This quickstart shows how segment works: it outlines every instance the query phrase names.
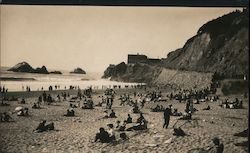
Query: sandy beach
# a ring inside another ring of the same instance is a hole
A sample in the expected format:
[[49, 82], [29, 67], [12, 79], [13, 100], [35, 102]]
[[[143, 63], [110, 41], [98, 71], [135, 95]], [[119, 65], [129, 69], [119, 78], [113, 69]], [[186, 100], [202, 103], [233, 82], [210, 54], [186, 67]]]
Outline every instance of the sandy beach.
[[[0, 112], [8, 111], [13, 111], [18, 106], [29, 107], [30, 116], [26, 117], [21, 117], [14, 114], [12, 116], [15, 122], [0, 122], [0, 152], [7, 153], [36, 153], [40, 152], [55, 153], [67, 152], [71, 153], [84, 152], [94, 153], [105, 152], [140, 152], [147, 153], [155, 152], [184, 153], [196, 148], [203, 148], [212, 145], [212, 137], [218, 137], [224, 145], [224, 152], [229, 153], [242, 153], [247, 152], [246, 148], [235, 146], [235, 143], [246, 141], [247, 138], [233, 136], [234, 133], [240, 132], [248, 128], [248, 99], [243, 99], [243, 103], [244, 109], [227, 109], [219, 107], [219, 102], [208, 102], [212, 110], [201, 110], [208, 105], [205, 103], [195, 104], [195, 108], [199, 110], [193, 114], [193, 121], [185, 124], [182, 128], [188, 136], [180, 137], [173, 136], [173, 126], [175, 122], [177, 127], [185, 123], [185, 121], [181, 121], [176, 122], [178, 117], [171, 116], [169, 129], [162, 129], [163, 121], [163, 112], [151, 112], [150, 108], [160, 104], [165, 107], [171, 104], [180, 111], [183, 112], [185, 107], [185, 103], [180, 103], [175, 100], [168, 100], [165, 102], [147, 102], [142, 110], [144, 117], [149, 121], [148, 130], [144, 131], [125, 131], [130, 139], [116, 144], [110, 144], [94, 143], [94, 138], [100, 127], [107, 128], [107, 124], [111, 123], [115, 124], [117, 120], [124, 121], [127, 117], [129, 112], [134, 122], [139, 116], [139, 114], [132, 114], [130, 105], [120, 106], [119, 95], [124, 93], [145, 92], [141, 89], [117, 89], [113, 107], [114, 111], [116, 112], [117, 118], [111, 118], [98, 120], [98, 118], [103, 116], [103, 112], [106, 106], [100, 107], [96, 107], [92, 110], [83, 109], [79, 108], [75, 108], [76, 117], [67, 117], [63, 116], [69, 107], [69, 100], [55, 103], [48, 105], [42, 104], [42, 109], [31, 109], [32, 104], [38, 100], [37, 96], [42, 92], [25, 92], [7, 93], [11, 96], [14, 95], [19, 98], [24, 97], [26, 100], [26, 104], [20, 104], [16, 101], [7, 102], [11, 106], [0, 106]], [[48, 122], [54, 122], [55, 126], [55, 130], [46, 132], [38, 133], [32, 132], [44, 118]], [[104, 92], [99, 90], [93, 92], [93, 100], [95, 104], [101, 101], [100, 97]], [[169, 93], [167, 89], [162, 91], [164, 98]], [[51, 93], [54, 98], [60, 91], [52, 91]], [[69, 93], [75, 96], [77, 91], [73, 90]], [[225, 99], [225, 96], [220, 95], [220, 100]], [[232, 96], [232, 98], [238, 97], [243, 98], [239, 95]], [[116, 132], [117, 138], [119, 138], [119, 132]]]

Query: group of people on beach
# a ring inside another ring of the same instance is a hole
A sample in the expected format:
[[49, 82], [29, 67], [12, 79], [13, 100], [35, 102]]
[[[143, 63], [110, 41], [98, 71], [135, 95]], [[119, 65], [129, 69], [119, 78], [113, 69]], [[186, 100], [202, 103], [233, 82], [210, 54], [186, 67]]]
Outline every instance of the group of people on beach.
[[[126, 93], [122, 94], [119, 98], [121, 107], [127, 105], [131, 107], [131, 112], [138, 116], [136, 120], [133, 120], [132, 115], [129, 113], [127, 114], [126, 119], [121, 122], [117, 113], [113, 107], [115, 100], [116, 93], [114, 89], [107, 88], [104, 92], [102, 96], [98, 97], [102, 99], [96, 106], [102, 107], [105, 103], [104, 111], [104, 115], [98, 119], [117, 118], [116, 123], [109, 123], [106, 128], [102, 127], [99, 128], [99, 132], [94, 136], [94, 142], [108, 143], [112, 142], [116, 142], [118, 138], [116, 133], [119, 133], [120, 140], [126, 140], [130, 138], [126, 135], [130, 131], [140, 131], [147, 130], [149, 121], [144, 117], [143, 112], [144, 105], [148, 102], [149, 103], [155, 103], [163, 99], [163, 95], [159, 89], [155, 89], [151, 91], [145, 91], [145, 93], [139, 92], [130, 93]], [[153, 112], [162, 112], [163, 117], [163, 121], [162, 128], [168, 129], [171, 117], [172, 116], [179, 116], [178, 120], [192, 120], [192, 116], [197, 110], [194, 106], [194, 104], [197, 104], [203, 100], [208, 101], [215, 101], [220, 98], [214, 94], [214, 90], [211, 90], [207, 88], [200, 90], [180, 90], [175, 93], [171, 92], [167, 97], [171, 100], [177, 100], [181, 103], [185, 103], [185, 107], [184, 112], [178, 112], [178, 109], [173, 109], [173, 105], [169, 105], [165, 109], [163, 106], [158, 104], [150, 110]], [[77, 93], [76, 97], [72, 97], [69, 93], [62, 92], [56, 96], [58, 102], [61, 102], [61, 96], [64, 101], [68, 101], [67, 97], [71, 97], [69, 107], [66, 111], [66, 113], [61, 115], [68, 117], [72, 117], [75, 116], [75, 112], [74, 108], [91, 109], [95, 108], [94, 102], [92, 98], [92, 90], [91, 88], [83, 90], [77, 88]], [[38, 102], [33, 104], [32, 108], [40, 108], [41, 103], [50, 105], [51, 103], [56, 101], [51, 94], [44, 91], [38, 98]], [[35, 130], [35, 132], [42, 132], [56, 129], [53, 122], [46, 125], [46, 120], [43, 120], [38, 126]], [[213, 148], [209, 148], [209, 151], [216, 150], [216, 153], [222, 153], [224, 149], [223, 145], [217, 137], [213, 141], [215, 145]], [[29, 115], [29, 108], [23, 107], [16, 111], [17, 115], [22, 116]], [[9, 122], [12, 118], [8, 113], [4, 112], [5, 113], [1, 113], [1, 122]], [[172, 130], [174, 131], [173, 135], [178, 136], [184, 136], [185, 132], [179, 127]], [[232, 103], [234, 108], [242, 108], [242, 100], [236, 98], [234, 102]], [[230, 108], [231, 103], [226, 100], [222, 105], [223, 108], [224, 104], [226, 108]], [[78, 100], [83, 101], [83, 106], [73, 104]], [[209, 104], [208, 107], [202, 110], [211, 110]], [[21, 100], [25, 103], [19, 103], [22, 104], [26, 103], [24, 99]]]
[[7, 93], [8, 92], [8, 88], [5, 88], [5, 86], [0, 86], [0, 93]]

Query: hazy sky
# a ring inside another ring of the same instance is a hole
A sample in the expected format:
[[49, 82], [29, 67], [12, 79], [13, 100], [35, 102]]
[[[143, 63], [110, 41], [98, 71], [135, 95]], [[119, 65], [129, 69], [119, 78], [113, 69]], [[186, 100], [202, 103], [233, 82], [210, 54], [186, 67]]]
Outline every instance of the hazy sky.
[[80, 67], [87, 71], [96, 72], [103, 72], [106, 67], [110, 64], [117, 64], [123, 61], [126, 62], [128, 53], [140, 53], [155, 58], [161, 58], [166, 57], [167, 53], [183, 46], [187, 39], [195, 35], [199, 27], [208, 21], [216, 18], [226, 13], [236, 10], [236, 8], [214, 8], [160, 7], [110, 7], [88, 6], [14, 6], [1, 5], [1, 66], [12, 66], [22, 61], [26, 61], [34, 67], [45, 65], [48, 69], [67, 70], [72, 70], [77, 67]]

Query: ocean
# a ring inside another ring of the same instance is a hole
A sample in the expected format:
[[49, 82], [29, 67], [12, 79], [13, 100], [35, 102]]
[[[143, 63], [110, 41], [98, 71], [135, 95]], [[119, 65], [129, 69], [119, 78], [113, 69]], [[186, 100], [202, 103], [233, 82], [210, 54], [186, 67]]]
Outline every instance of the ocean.
[[96, 73], [80, 74], [73, 74], [66, 71], [60, 71], [64, 74], [39, 74], [31, 73], [13, 72], [9, 71], [8, 72], [6, 68], [1, 68], [0, 78], [1, 77], [0, 83], [1, 87], [4, 87], [8, 89], [8, 91], [26, 91], [26, 86], [30, 87], [31, 91], [38, 91], [42, 89], [43, 87], [43, 90], [48, 90], [49, 86], [52, 86], [54, 90], [56, 85], [58, 90], [59, 89], [61, 90], [66, 89], [64, 88], [69, 89], [70, 86], [73, 86], [80, 87], [80, 89], [85, 89], [91, 86], [94, 89], [98, 89], [113, 88], [116, 84], [117, 88], [119, 85], [121, 88], [125, 88], [125, 86], [126, 86], [130, 87], [134, 85], [142, 84], [144, 83], [127, 83], [123, 82], [111, 81], [108, 79], [101, 79], [101, 74]]

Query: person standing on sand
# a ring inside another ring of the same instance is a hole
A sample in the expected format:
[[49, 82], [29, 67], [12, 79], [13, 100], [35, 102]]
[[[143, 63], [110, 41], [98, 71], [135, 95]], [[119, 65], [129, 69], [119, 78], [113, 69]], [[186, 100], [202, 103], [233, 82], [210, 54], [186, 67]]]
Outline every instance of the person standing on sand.
[[164, 112], [164, 121], [163, 128], [168, 128], [169, 122], [170, 121], [171, 109], [170, 108], [166, 108]]

